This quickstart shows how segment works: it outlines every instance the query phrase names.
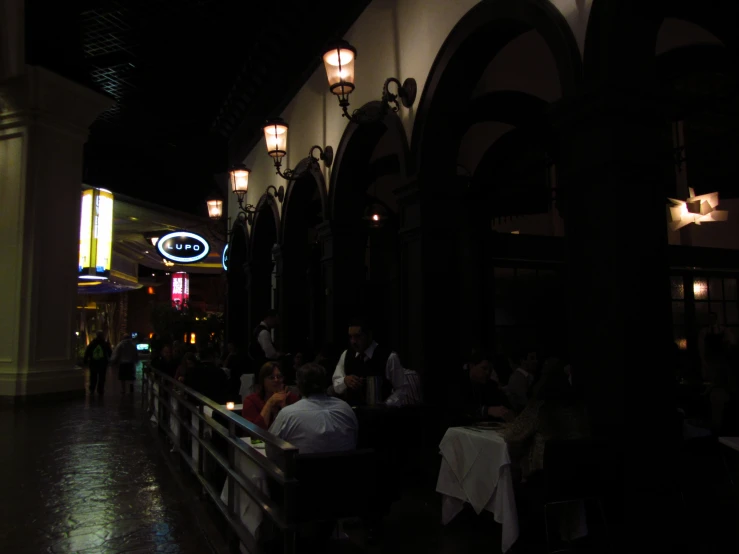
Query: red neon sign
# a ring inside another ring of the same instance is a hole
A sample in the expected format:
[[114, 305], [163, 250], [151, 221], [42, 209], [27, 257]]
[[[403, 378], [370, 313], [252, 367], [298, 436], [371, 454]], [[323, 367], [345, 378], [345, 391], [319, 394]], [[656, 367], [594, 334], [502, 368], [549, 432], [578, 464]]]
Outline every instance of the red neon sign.
[[181, 310], [189, 303], [189, 277], [187, 273], [183, 272], [179, 272], [172, 275], [172, 289], [171, 296], [172, 304], [176, 309]]

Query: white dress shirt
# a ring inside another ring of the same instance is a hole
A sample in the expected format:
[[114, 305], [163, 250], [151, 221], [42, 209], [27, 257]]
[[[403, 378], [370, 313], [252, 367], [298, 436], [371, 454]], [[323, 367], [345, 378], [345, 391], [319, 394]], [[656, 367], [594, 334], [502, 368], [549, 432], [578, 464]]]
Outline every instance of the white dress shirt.
[[340, 399], [322, 394], [305, 397], [294, 404], [284, 407], [278, 414], [268, 432], [296, 446], [301, 454], [328, 453], [355, 450], [358, 432], [358, 421], [354, 412], [346, 402]]
[[522, 411], [525, 407], [528, 401], [530, 387], [535, 377], [519, 366], [510, 377], [507, 385], [504, 389], [508, 396], [512, 408], [518, 412]]
[[[273, 345], [271, 331], [266, 329], [262, 329], [258, 335], [257, 340], [260, 346], [264, 352], [267, 359], [271, 360], [275, 360], [278, 358], [277, 351]], [[266, 323], [262, 320], [261, 325], [267, 327]]]
[[[391, 382], [393, 391], [402, 389], [405, 381], [404, 371], [397, 353], [391, 352], [386, 364], [385, 377]], [[359, 357], [359, 353], [348, 354], [349, 350], [345, 350], [342, 354], [339, 360], [332, 378], [334, 391], [338, 394], [342, 394], [346, 391], [347, 387], [345, 383], [345, 360], [347, 355], [352, 355]], [[374, 340], [372, 344], [362, 353], [371, 360], [378, 345]]]

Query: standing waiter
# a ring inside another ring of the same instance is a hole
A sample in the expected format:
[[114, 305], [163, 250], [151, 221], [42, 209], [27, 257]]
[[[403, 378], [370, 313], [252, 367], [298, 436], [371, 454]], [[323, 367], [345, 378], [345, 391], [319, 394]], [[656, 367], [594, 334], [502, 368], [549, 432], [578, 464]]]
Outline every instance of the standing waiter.
[[365, 390], [365, 377], [381, 377], [382, 385], [382, 397], [385, 401], [394, 390], [399, 390], [404, 384], [404, 369], [397, 354], [373, 340], [372, 330], [365, 321], [354, 319], [349, 326], [350, 349], [344, 351], [339, 360], [332, 378], [334, 391], [341, 396], [351, 405], [356, 406], [365, 404], [366, 399]]
[[343, 352], [332, 378], [334, 391], [352, 406], [357, 406], [356, 415], [359, 421], [359, 435], [358, 448], [371, 448], [376, 451], [381, 484], [376, 498], [371, 500], [370, 513], [368, 520], [367, 539], [369, 543], [374, 543], [381, 539], [383, 517], [387, 515], [393, 502], [399, 499], [403, 464], [402, 435], [405, 430], [395, 409], [374, 409], [366, 407], [366, 377], [381, 377], [382, 398], [385, 402], [393, 391], [402, 389], [404, 382], [404, 369], [396, 352], [375, 342], [371, 330], [366, 321], [355, 319], [350, 322], [349, 329], [350, 348]]
[[264, 318], [257, 327], [253, 330], [249, 348], [249, 356], [253, 365], [254, 372], [257, 372], [265, 362], [270, 361], [278, 362], [284, 355], [275, 348], [272, 338], [272, 331], [279, 323], [279, 316], [277, 310], [269, 310]]

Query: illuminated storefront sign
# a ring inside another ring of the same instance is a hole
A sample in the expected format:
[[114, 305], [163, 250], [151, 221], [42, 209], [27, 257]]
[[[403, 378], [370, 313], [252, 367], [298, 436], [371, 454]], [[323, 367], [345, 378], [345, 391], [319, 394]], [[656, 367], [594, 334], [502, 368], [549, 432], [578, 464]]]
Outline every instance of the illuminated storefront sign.
[[110, 273], [112, 252], [113, 218], [113, 193], [103, 189], [87, 189], [82, 192], [78, 270], [80, 279], [107, 279]]
[[176, 309], [181, 310], [189, 303], [189, 277], [187, 273], [181, 272], [172, 274], [172, 289], [171, 296], [172, 304]]
[[226, 244], [223, 251], [222, 256], [222, 266], [224, 270], [224, 271], [228, 271], [228, 244]]
[[176, 263], [183, 264], [195, 263], [203, 259], [208, 255], [210, 248], [209, 244], [206, 239], [196, 234], [185, 231], [177, 231], [165, 235], [159, 238], [156, 245], [159, 252], [164, 258]]

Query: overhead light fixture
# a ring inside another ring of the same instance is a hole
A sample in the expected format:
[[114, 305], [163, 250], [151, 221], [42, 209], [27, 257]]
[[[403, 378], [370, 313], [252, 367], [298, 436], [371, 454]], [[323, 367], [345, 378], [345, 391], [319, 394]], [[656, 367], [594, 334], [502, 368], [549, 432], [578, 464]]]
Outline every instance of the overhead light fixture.
[[[365, 108], [360, 108], [349, 114], [349, 95], [355, 90], [355, 65], [357, 50], [347, 42], [342, 40], [332, 45], [323, 55], [323, 60], [329, 84], [330, 91], [337, 96], [344, 115], [352, 122], [358, 124], [375, 122], [380, 120], [391, 110], [397, 113], [401, 104], [408, 109], [414, 104], [417, 92], [417, 84], [414, 78], [407, 78], [402, 84], [398, 79], [393, 77], [386, 79], [383, 88], [380, 111], [369, 111]], [[390, 93], [389, 88], [392, 83], [397, 87], [397, 94]]]
[[669, 206], [670, 214], [670, 219], [669, 226], [670, 230], [675, 231], [692, 223], [699, 225], [712, 222], [725, 221], [728, 219], [728, 211], [724, 211], [716, 209], [719, 204], [719, 196], [718, 192], [701, 195], [696, 196], [692, 186], [689, 190], [689, 198], [686, 200], [681, 200], [668, 198], [672, 205]]
[[[299, 172], [292, 169], [281, 170], [282, 158], [287, 154], [288, 124], [283, 120], [278, 118], [267, 121], [263, 128], [268, 154], [272, 158], [277, 174], [284, 179], [289, 180], [294, 180], [299, 178], [304, 172], [313, 168], [318, 167], [319, 160], [323, 161], [326, 167], [331, 167], [333, 159], [333, 150], [331, 146], [325, 146], [325, 148], [315, 145], [310, 148], [308, 159], [310, 164], [306, 168]], [[282, 186], [280, 189], [275, 191], [275, 195], [282, 203], [284, 199], [284, 190]], [[313, 154], [317, 150], [319, 154], [317, 159]]]

